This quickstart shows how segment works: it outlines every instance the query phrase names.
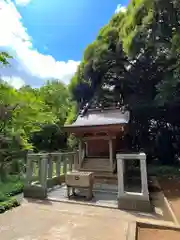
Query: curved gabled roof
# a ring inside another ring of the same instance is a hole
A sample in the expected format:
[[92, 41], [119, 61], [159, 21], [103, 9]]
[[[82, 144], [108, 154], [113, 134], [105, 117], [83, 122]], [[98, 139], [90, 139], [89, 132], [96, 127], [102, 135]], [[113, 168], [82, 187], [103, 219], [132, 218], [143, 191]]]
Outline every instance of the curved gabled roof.
[[108, 109], [102, 110], [98, 109], [92, 110], [89, 109], [83, 116], [79, 115], [74, 123], [70, 125], [66, 125], [63, 127], [77, 127], [96, 126], [109, 125], [122, 124], [126, 124], [128, 123], [130, 119], [130, 115], [129, 111], [122, 112], [120, 109]]

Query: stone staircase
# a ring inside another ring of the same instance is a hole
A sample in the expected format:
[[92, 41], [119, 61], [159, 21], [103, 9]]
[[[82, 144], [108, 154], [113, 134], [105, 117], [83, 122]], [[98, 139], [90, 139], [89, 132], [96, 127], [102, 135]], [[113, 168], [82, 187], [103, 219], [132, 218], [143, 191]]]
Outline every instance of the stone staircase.
[[113, 173], [113, 170], [111, 166], [110, 167], [110, 162], [108, 158], [85, 158], [81, 166], [80, 170], [83, 171], [91, 171], [99, 173], [103, 172], [106, 173]]

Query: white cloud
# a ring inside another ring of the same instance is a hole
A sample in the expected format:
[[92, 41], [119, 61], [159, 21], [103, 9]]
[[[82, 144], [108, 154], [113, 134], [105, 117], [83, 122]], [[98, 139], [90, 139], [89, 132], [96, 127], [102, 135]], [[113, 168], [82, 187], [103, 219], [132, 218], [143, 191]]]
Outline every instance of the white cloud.
[[122, 4], [118, 4], [116, 9], [115, 12], [116, 14], [120, 12], [126, 12], [127, 10], [127, 8], [126, 7], [121, 5]]
[[5, 81], [9, 83], [9, 84], [17, 89], [18, 89], [25, 85], [25, 84], [24, 80], [19, 77], [11, 77], [13, 78], [5, 76], [3, 78], [4, 82]]
[[29, 3], [30, 3], [31, 0], [15, 0], [15, 3], [18, 5], [25, 6]]
[[63, 61], [57, 61], [50, 55], [45, 55], [39, 52], [34, 48], [30, 37], [27, 32], [27, 29], [23, 26], [22, 22], [22, 18], [15, 6], [10, 0], [6, 1], [0, 0], [0, 30], [1, 34], [0, 43], [0, 51], [7, 51], [12, 54], [13, 58], [10, 62], [10, 66], [2, 69], [0, 73], [2, 79], [7, 80], [9, 76], [9, 82], [15, 86], [24, 83], [21, 81], [26, 81], [27, 84], [35, 85], [39, 85], [43, 84], [44, 80], [51, 79], [58, 79], [64, 82], [64, 83], [68, 83], [75, 72], [80, 62], [78, 61], [68, 60], [67, 62]]

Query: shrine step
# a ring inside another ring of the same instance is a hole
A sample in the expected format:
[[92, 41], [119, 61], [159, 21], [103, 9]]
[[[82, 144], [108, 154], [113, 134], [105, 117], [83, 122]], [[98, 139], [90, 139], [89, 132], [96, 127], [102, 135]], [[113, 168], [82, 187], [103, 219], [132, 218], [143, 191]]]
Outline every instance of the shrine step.
[[82, 164], [81, 169], [89, 171], [97, 171], [97, 172], [99, 171], [112, 172], [113, 169], [110, 168], [110, 160], [107, 158], [85, 158]]
[[117, 175], [118, 174], [114, 174], [109, 172], [96, 172], [94, 173], [95, 177], [95, 182], [98, 183], [114, 184], [118, 185], [116, 184], [118, 184]]
[[110, 172], [105, 171], [101, 171], [91, 170], [87, 169], [89, 170], [85, 170], [82, 168], [78, 170], [81, 171], [86, 171], [84, 172], [88, 171], [93, 172], [96, 180], [102, 182], [106, 182], [106, 180], [110, 181], [109, 180], [113, 182], [117, 182], [117, 174], [113, 174], [115, 173], [108, 171]]
[[117, 174], [115, 174], [111, 172], [107, 172], [101, 171], [103, 172], [95, 172], [95, 177], [98, 179], [105, 179], [103, 178], [113, 179], [117, 180]]

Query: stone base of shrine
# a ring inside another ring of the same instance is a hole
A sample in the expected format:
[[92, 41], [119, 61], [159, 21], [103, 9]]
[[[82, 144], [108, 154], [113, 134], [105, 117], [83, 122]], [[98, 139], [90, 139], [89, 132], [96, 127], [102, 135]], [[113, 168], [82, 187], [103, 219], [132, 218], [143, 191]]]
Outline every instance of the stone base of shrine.
[[124, 210], [136, 211], [143, 212], [152, 213], [153, 211], [153, 209], [151, 205], [149, 200], [141, 199], [132, 198], [128, 197], [122, 197], [118, 199], [118, 208]]
[[29, 198], [45, 199], [47, 196], [47, 189], [42, 187], [43, 186], [38, 185], [40, 186], [36, 185], [31, 185], [29, 186], [25, 186], [24, 189], [24, 197]]

